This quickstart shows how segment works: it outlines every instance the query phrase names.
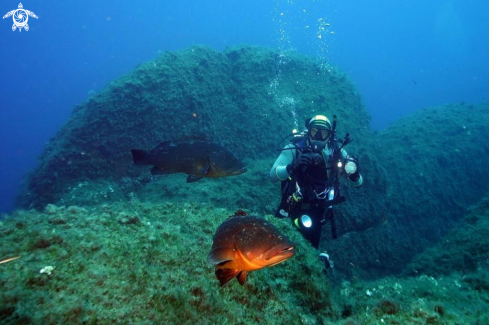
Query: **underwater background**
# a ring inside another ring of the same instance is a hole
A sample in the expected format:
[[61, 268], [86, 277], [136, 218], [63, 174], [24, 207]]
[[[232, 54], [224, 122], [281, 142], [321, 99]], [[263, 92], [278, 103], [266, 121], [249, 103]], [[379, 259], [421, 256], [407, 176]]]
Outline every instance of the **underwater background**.
[[[183, 49], [193, 45], [206, 45], [220, 51], [229, 46], [246, 44], [266, 46], [273, 49], [294, 50], [327, 61], [349, 75], [359, 90], [371, 116], [373, 129], [382, 129], [398, 118], [421, 108], [464, 101], [474, 103], [487, 100], [489, 68], [485, 61], [489, 54], [489, 26], [485, 17], [489, 4], [484, 1], [349, 1], [312, 0], [302, 1], [152, 1], [87, 1], [83, 2], [39, 1], [23, 4], [25, 8], [34, 12], [39, 18], [29, 18], [29, 32], [11, 32], [12, 19], [3, 19], [0, 36], [4, 45], [0, 49], [1, 87], [0, 136], [1, 156], [0, 211], [11, 211], [21, 177], [36, 164], [36, 159], [46, 143], [66, 120], [74, 106], [86, 99], [89, 93], [100, 91], [110, 81], [164, 51]], [[2, 9], [5, 13], [18, 7], [18, 3], [5, 1]]]
[[[489, 158], [489, 66], [489, 24], [484, 20], [489, 4], [482, 1], [351, 1], [304, 1], [177, 1], [78, 2], [38, 1], [21, 4], [39, 17], [28, 17], [29, 30], [12, 31], [12, 16], [1, 20], [0, 129], [1, 160], [0, 205], [0, 261], [14, 256], [21, 258], [0, 264], [0, 324], [106, 323], [311, 324], [484, 324], [488, 322], [489, 258], [488, 238]], [[328, 251], [335, 263], [335, 270], [324, 270], [315, 251], [288, 222], [271, 217], [280, 199], [279, 185], [268, 182], [268, 172], [283, 144], [280, 140], [314, 114], [338, 115], [338, 135], [350, 132], [354, 141], [347, 149], [360, 157], [365, 184], [360, 189], [344, 188], [347, 202], [338, 206], [339, 239], [333, 241], [325, 230], [320, 249]], [[282, 264], [251, 273], [243, 288], [234, 281], [221, 289], [206, 258], [216, 228], [239, 209], [268, 219], [296, 244], [297, 255]], [[202, 133], [233, 152], [247, 164], [248, 171], [241, 175], [187, 184], [182, 173], [153, 178], [147, 169], [133, 166], [130, 151], [135, 148], [151, 149], [160, 142]], [[2, 2], [3, 16], [20, 4]]]

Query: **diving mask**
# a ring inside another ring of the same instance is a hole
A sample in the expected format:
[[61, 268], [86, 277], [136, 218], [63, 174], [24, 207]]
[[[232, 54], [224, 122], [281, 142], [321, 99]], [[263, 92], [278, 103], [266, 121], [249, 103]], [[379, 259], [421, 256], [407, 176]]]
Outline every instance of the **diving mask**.
[[324, 141], [329, 137], [330, 133], [331, 132], [327, 129], [319, 129], [315, 127], [312, 127], [309, 132], [311, 139], [319, 141]]

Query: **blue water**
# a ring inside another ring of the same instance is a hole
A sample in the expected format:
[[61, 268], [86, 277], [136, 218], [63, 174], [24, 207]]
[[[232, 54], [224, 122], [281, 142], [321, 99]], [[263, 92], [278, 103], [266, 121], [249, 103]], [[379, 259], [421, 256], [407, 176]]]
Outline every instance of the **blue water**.
[[[302, 53], [323, 58], [347, 73], [356, 84], [372, 117], [372, 128], [379, 129], [387, 127], [392, 121], [424, 107], [462, 101], [474, 103], [488, 100], [489, 88], [489, 25], [486, 21], [489, 2], [482, 0], [383, 0], [369, 1], [317, 0], [289, 1], [255, 0], [197, 1], [193, 0], [101, 1], [22, 1], [24, 9], [34, 12], [39, 19], [28, 17], [29, 31], [12, 31], [12, 17], [0, 20], [0, 212], [10, 211], [22, 176], [36, 165], [37, 159], [45, 144], [68, 118], [74, 105], [81, 103], [91, 91], [99, 91], [110, 81], [134, 68], [137, 64], [156, 57], [160, 51], [183, 49], [196, 44], [209, 46], [217, 50], [245, 43], [289, 50], [294, 49]], [[0, 2], [1, 16], [18, 7], [18, 0]]]

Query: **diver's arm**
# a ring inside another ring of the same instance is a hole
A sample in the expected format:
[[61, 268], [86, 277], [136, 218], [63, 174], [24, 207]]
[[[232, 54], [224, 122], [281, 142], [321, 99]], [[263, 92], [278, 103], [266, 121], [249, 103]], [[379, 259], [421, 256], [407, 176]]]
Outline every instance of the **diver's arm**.
[[290, 175], [287, 171], [287, 165], [292, 164], [295, 154], [296, 149], [288, 149], [294, 146], [290, 144], [284, 148], [272, 167], [270, 171], [270, 182], [282, 181], [286, 180]]

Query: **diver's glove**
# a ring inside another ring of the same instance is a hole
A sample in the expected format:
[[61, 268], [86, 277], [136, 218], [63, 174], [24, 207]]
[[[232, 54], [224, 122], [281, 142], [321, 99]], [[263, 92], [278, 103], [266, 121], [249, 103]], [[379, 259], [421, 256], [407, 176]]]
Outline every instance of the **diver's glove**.
[[299, 169], [305, 170], [308, 166], [315, 164], [319, 164], [321, 162], [317, 160], [323, 160], [322, 156], [320, 154], [314, 153], [301, 153], [296, 157], [292, 163], [287, 165], [286, 169], [290, 176], [291, 175], [292, 175]]

